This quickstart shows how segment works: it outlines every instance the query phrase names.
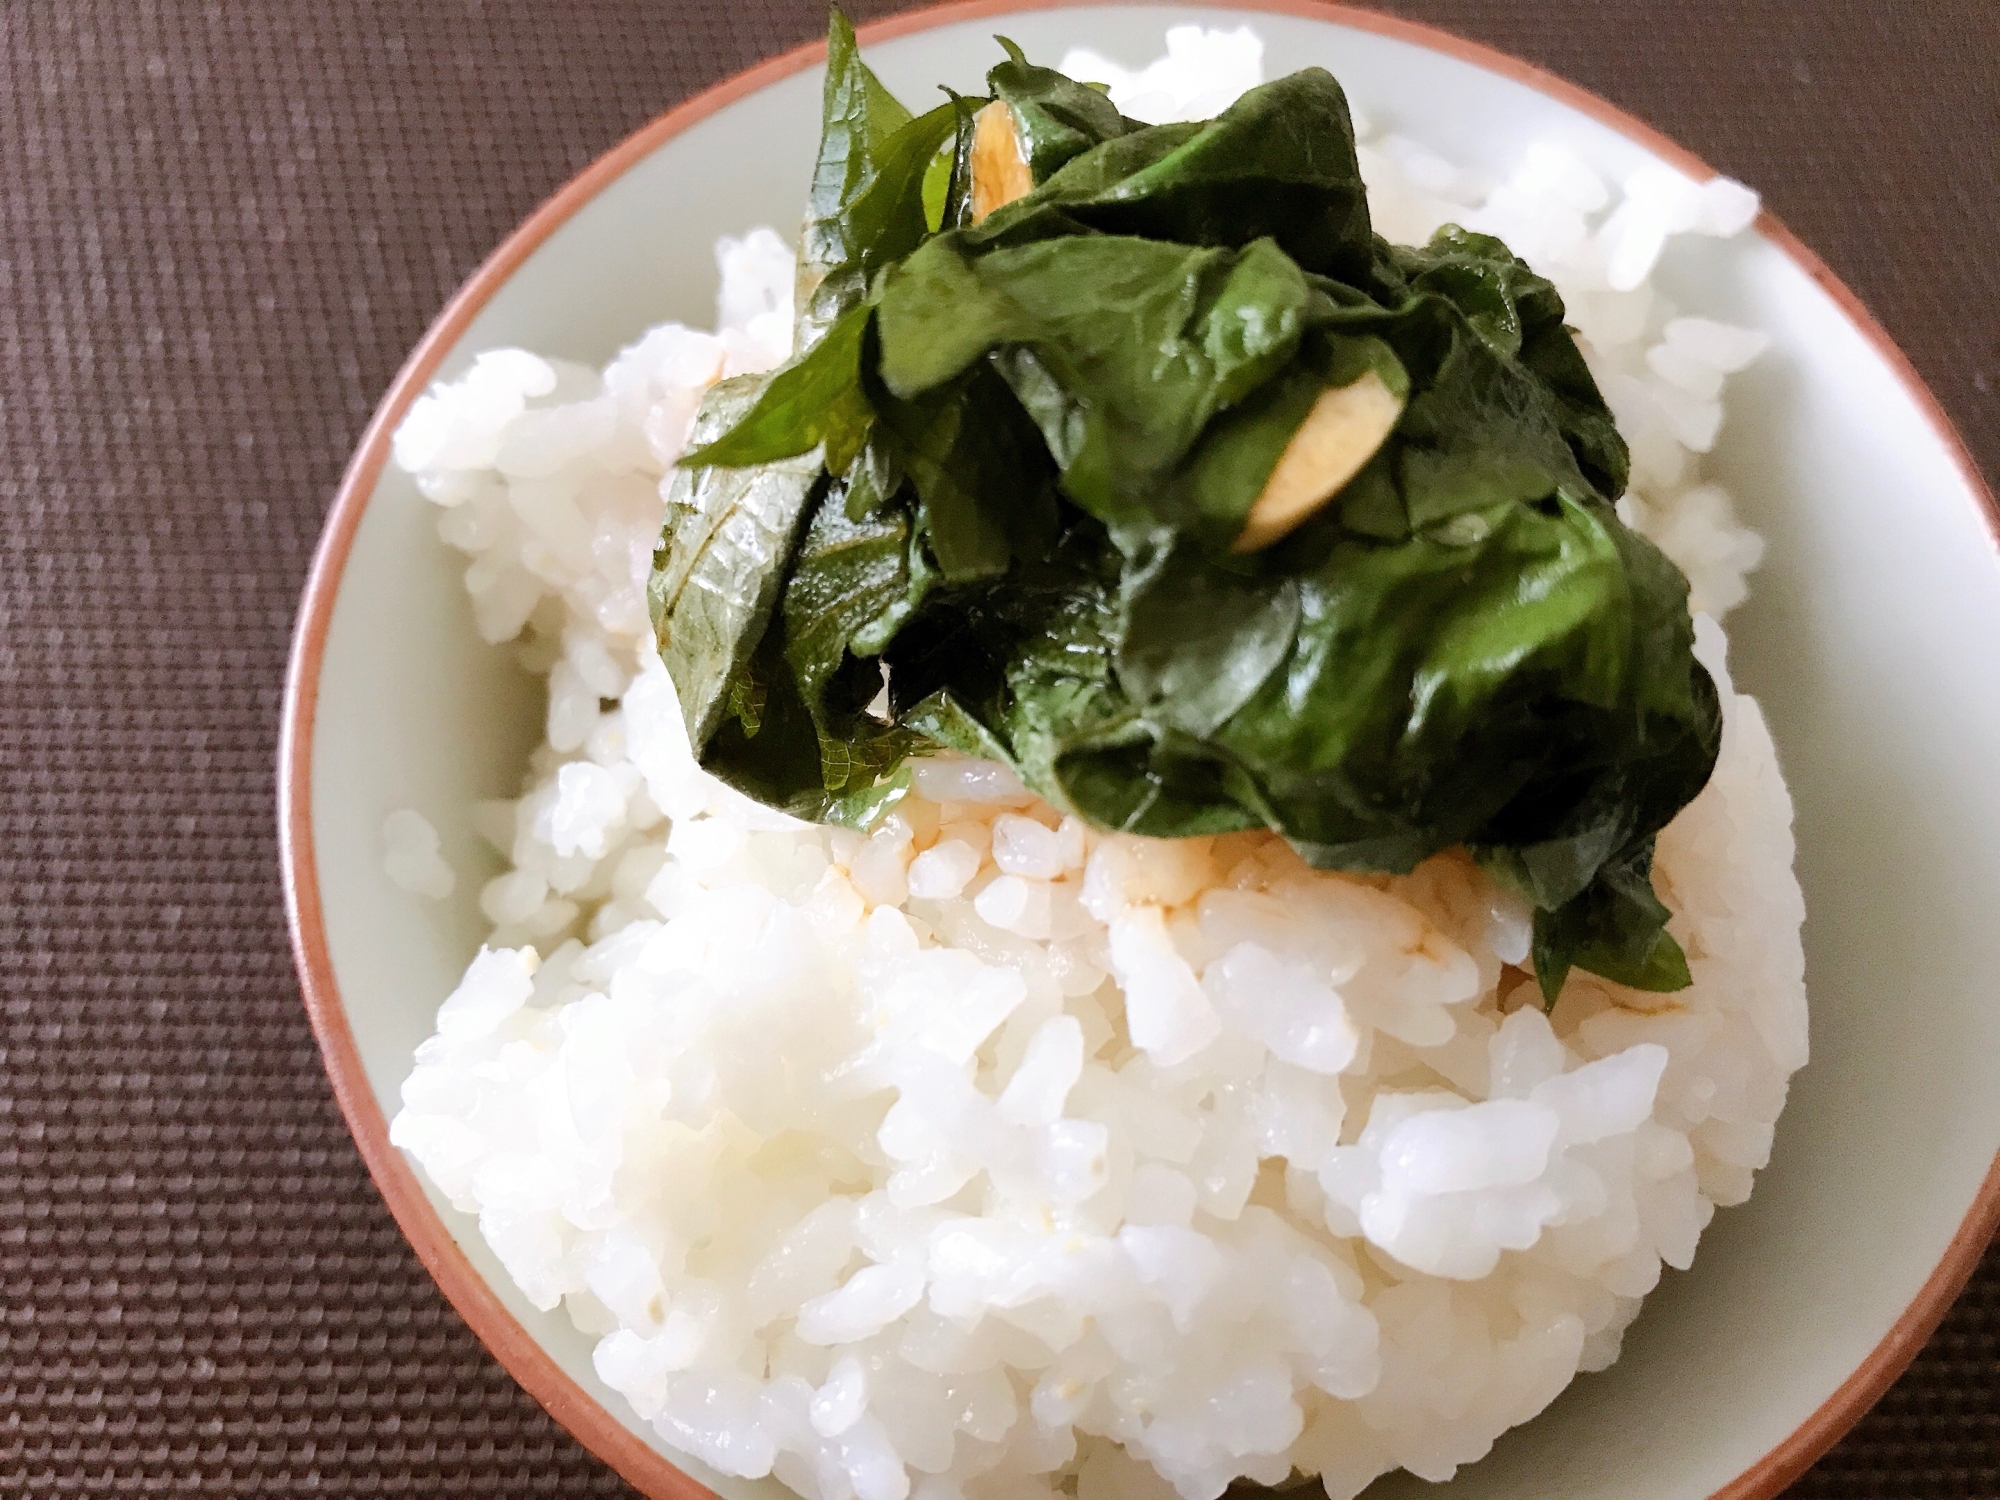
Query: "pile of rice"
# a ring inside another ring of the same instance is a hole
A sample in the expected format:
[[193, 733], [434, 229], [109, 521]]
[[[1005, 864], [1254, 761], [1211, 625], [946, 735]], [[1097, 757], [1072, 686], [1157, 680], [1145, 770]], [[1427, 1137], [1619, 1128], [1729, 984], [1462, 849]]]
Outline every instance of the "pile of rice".
[[[599, 372], [516, 350], [490, 353], [414, 406], [395, 454], [442, 510], [441, 535], [464, 553], [479, 630], [548, 677], [548, 731], [518, 801], [482, 805], [479, 827], [513, 863], [479, 898], [495, 929], [419, 1052], [392, 1135], [479, 1229], [527, 1296], [599, 1336], [595, 1367], [670, 1444], [731, 1475], [776, 1477], [819, 1500], [1164, 1500], [1312, 1472], [1340, 1500], [1396, 1466], [1443, 1480], [1585, 1371], [1606, 1367], [1663, 1264], [1686, 1268], [1714, 1208], [1746, 1198], [1807, 1043], [1790, 804], [1757, 703], [1730, 690], [1718, 618], [1741, 600], [1761, 546], [1698, 467], [1721, 422], [1720, 388], [1763, 339], [1668, 307], [1647, 281], [1667, 235], [1740, 231], [1756, 211], [1746, 189], [1645, 171], [1615, 189], [1559, 145], [1533, 147], [1505, 181], [1480, 181], [1405, 139], [1364, 129], [1363, 161], [1380, 230], [1416, 242], [1448, 219], [1498, 233], [1557, 283], [1636, 460], [1626, 517], [1665, 547], [1692, 579], [1700, 656], [1720, 683], [1727, 725], [1713, 782], [1659, 839], [1657, 880], [1695, 979], [1681, 994], [1641, 995], [1577, 973], [1546, 1016], [1526, 972], [1530, 914], [1456, 853], [1395, 879], [1315, 873], [1269, 834], [1161, 843], [1099, 834], [1039, 803], [1002, 767], [945, 757], [918, 765], [915, 794], [869, 835], [798, 824], [731, 794], [695, 766], [642, 597], [668, 475], [705, 386], [788, 353], [793, 254], [769, 229], [722, 241], [719, 333], [656, 327]], [[1073, 54], [1064, 70], [1110, 81], [1121, 108], [1157, 118], [1209, 115], [1262, 74], [1256, 36], [1181, 29], [1142, 74]], [[405, 809], [385, 828], [394, 878], [432, 896], [453, 884], [427, 821]]]

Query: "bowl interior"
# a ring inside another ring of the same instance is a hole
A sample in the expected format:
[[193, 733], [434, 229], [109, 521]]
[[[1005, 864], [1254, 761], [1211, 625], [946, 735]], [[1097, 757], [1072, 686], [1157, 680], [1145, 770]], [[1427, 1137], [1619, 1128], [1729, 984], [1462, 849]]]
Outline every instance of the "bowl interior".
[[[1731, 622], [1739, 681], [1763, 700], [1797, 801], [1814, 1045], [1752, 1203], [1717, 1216], [1691, 1275], [1667, 1277], [1610, 1373], [1578, 1380], [1553, 1408], [1451, 1484], [1459, 1496], [1686, 1500], [1723, 1488], [1807, 1420], [1897, 1323], [1951, 1241], [2000, 1148], [2000, 1095], [1988, 1078], [2000, 1041], [2000, 929], [1981, 909], [2000, 884], [2000, 805], [1987, 771], [2000, 735], [2000, 680], [1989, 655], [2000, 634], [2000, 570], [1979, 498], [1915, 393], [1826, 290], [1774, 243], [1756, 235], [1672, 249], [1663, 279], [1680, 306], [1768, 330], [1775, 349], [1737, 382], [1712, 468], [1772, 544], [1750, 602]], [[332, 599], [309, 745], [310, 867], [293, 875], [317, 883], [334, 983], [366, 1075], [350, 1105], [392, 1115], [414, 1050], [482, 935], [478, 885], [498, 868], [470, 831], [474, 800], [513, 794], [541, 712], [538, 688], [475, 637], [456, 558], [436, 539], [433, 508], [391, 467], [374, 484]], [[654, 321], [711, 319], [716, 235], [796, 222], [817, 127], [818, 69], [801, 70], [723, 108], [645, 154], [543, 242], [474, 317], [434, 373], [455, 375], [477, 351], [512, 344], [598, 363]], [[960, 20], [875, 43], [869, 60], [908, 102], [979, 84], [999, 28], [1045, 59], [1078, 41], [1135, 62], [1156, 52], [1168, 24], [1254, 24], [1273, 67], [1330, 67], [1370, 117], [1476, 168], [1504, 169], [1531, 140], [1558, 139], [1616, 178], [1655, 158], [1643, 144], [1525, 83], [1406, 40], [1307, 15], [1104, 5]], [[590, 1369], [590, 1338], [524, 1302], [464, 1217], [432, 1197], [432, 1207], [520, 1324], [613, 1419], [650, 1438]], [[409, 805], [434, 821], [461, 879], [452, 899], [428, 903], [392, 887], [381, 870], [381, 819]], [[732, 1500], [782, 1489], [700, 1475]], [[410, 1171], [391, 1152], [377, 1173]]]

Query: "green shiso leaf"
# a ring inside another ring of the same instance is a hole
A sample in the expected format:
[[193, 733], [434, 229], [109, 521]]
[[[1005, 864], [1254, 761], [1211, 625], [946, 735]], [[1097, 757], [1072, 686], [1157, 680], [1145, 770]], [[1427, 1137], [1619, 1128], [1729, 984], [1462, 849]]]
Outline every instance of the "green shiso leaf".
[[1313, 292], [1299, 268], [1267, 239], [1237, 251], [1096, 234], [982, 251], [965, 230], [934, 237], [883, 277], [878, 293], [881, 381], [898, 398], [919, 399], [1004, 347], [1010, 354], [998, 367], [1038, 426], [1072, 500], [1107, 523], [1148, 517], [1161, 484], [1188, 455], [1212, 417], [1262, 384], [1294, 355]]
[[870, 274], [912, 248], [929, 229], [925, 209], [926, 182], [938, 149], [956, 130], [960, 112], [950, 103], [915, 119], [861, 60], [851, 22], [835, 7], [830, 23], [821, 138], [802, 232], [797, 294], [799, 310], [798, 348], [803, 353], [864, 294]]
[[1650, 876], [1653, 842], [1648, 839], [1630, 846], [1596, 872], [1590, 884], [1574, 898], [1554, 910], [1539, 910], [1535, 916], [1532, 959], [1545, 1003], [1552, 1006], [1571, 967], [1579, 967], [1625, 985], [1645, 991], [1674, 991], [1692, 983], [1684, 951], [1667, 930], [1669, 914], [1653, 890]]
[[1022, 243], [1030, 239], [1071, 238], [1081, 231], [1133, 236], [1194, 246], [1237, 247], [1268, 237], [1307, 271], [1366, 286], [1373, 266], [1374, 245], [1345, 97], [1338, 83], [1322, 69], [1310, 68], [1252, 89], [1212, 122], [1141, 127], [1108, 139], [1068, 161], [1031, 194], [1000, 209], [972, 232], [984, 243]]
[[991, 95], [1009, 105], [1033, 182], [1039, 184], [1078, 155], [1108, 140], [1146, 127], [1121, 115], [1102, 91], [1073, 80], [1055, 70], [1031, 64], [1016, 44], [1004, 37], [998, 38], [1009, 59], [990, 70], [986, 78]]
[[845, 14], [836, 7], [831, 12], [823, 100], [822, 133], [809, 195], [801, 249], [802, 264], [822, 271], [856, 258], [865, 248], [849, 219], [850, 207], [875, 170], [886, 143], [913, 118], [861, 59], [854, 29]]
[[[1010, 42], [988, 85], [1011, 108], [1035, 188], [971, 224], [971, 99], [913, 118], [880, 88], [837, 14], [802, 268], [799, 357], [766, 381], [718, 387], [675, 484], [652, 587], [656, 622], [704, 765], [754, 797], [805, 816], [865, 825], [907, 791], [906, 759], [944, 747], [1007, 761], [1038, 794], [1102, 827], [1167, 838], [1268, 826], [1323, 868], [1398, 872], [1459, 845], [1536, 907], [1533, 964], [1551, 1000], [1573, 967], [1640, 988], [1679, 988], [1689, 973], [1650, 881], [1654, 836], [1706, 783], [1721, 737], [1716, 689], [1693, 657], [1685, 578], [1614, 513], [1629, 458], [1549, 285], [1495, 239], [1447, 227], [1425, 247], [1392, 247], [1372, 234], [1343, 93], [1316, 68], [1259, 87], [1213, 121], [1150, 127], [1122, 118], [1101, 91], [1030, 63]], [[1324, 507], [1263, 552], [1230, 550], [1279, 460], [1322, 394], [1369, 376], [1403, 404], [1390, 434]]]
[[708, 467], [743, 468], [796, 457], [823, 446], [826, 468], [843, 474], [865, 442], [875, 414], [862, 389], [862, 363], [872, 315], [868, 306], [858, 304], [837, 320], [809, 351], [771, 375], [750, 407], [722, 434], [687, 451], [678, 463], [683, 470]]
[[[811, 452], [754, 468], [676, 469], [669, 486], [663, 533], [648, 583], [649, 610], [663, 659], [676, 686], [692, 742], [699, 747], [714, 732], [771, 619], [784, 579], [770, 559], [788, 556], [812, 495], [824, 483], [818, 454]], [[711, 439], [752, 408], [766, 384], [762, 377], [743, 377], [718, 384], [707, 397], [694, 423], [693, 440]]]

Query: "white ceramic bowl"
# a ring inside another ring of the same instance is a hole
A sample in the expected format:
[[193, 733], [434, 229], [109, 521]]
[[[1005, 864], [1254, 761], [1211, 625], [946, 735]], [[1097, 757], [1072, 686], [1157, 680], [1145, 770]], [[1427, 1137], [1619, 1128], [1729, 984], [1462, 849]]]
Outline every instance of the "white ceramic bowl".
[[[1771, 544], [1750, 604], [1731, 620], [1738, 680], [1764, 701], [1797, 803], [1814, 1044], [1751, 1204], [1717, 1216], [1691, 1274], [1670, 1277], [1648, 1304], [1613, 1371], [1586, 1378], [1447, 1488], [1452, 1496], [1664, 1500], [1774, 1495], [1881, 1393], [1964, 1283], [1999, 1214], [1999, 928], [1986, 910], [2000, 887], [2000, 802], [1991, 773], [2000, 741], [2000, 584], [1993, 503], [1934, 401], [1877, 325], [1812, 255], [1767, 216], [1751, 236], [1673, 246], [1661, 275], [1677, 303], [1768, 331], [1775, 351], [1732, 385], [1730, 418], [1711, 465]], [[716, 235], [796, 222], [817, 127], [818, 47], [769, 62], [659, 119], [578, 178], [516, 233], [449, 305], [386, 396], [337, 499], [303, 604], [286, 706], [281, 808], [287, 882], [303, 988], [338, 1096], [371, 1171], [416, 1249], [472, 1327], [540, 1401], [643, 1492], [701, 1495], [590, 1368], [590, 1339], [519, 1296], [466, 1217], [447, 1209], [386, 1139], [412, 1053], [483, 933], [472, 878], [445, 904], [413, 900], [382, 875], [379, 828], [389, 810], [413, 805], [434, 819], [461, 874], [480, 868], [467, 814], [475, 798], [511, 794], [540, 725], [537, 689], [475, 636], [456, 558], [436, 540], [433, 510], [386, 460], [389, 435], [416, 393], [484, 349], [513, 344], [599, 363], [651, 322], [712, 316]], [[1533, 139], [1560, 139], [1614, 178], [1656, 159], [1703, 178], [1710, 169], [1601, 101], [1515, 61], [1424, 28], [1299, 0], [1251, 0], [1235, 11], [1147, 5], [1053, 8], [980, 0], [864, 27], [869, 60], [905, 99], [978, 85], [1000, 26], [1042, 58], [1077, 42], [1135, 60], [1154, 54], [1168, 23], [1254, 21], [1279, 66], [1326, 65], [1371, 117], [1477, 168], [1503, 168]], [[780, 1487], [698, 1476], [729, 1497], [781, 1495]]]

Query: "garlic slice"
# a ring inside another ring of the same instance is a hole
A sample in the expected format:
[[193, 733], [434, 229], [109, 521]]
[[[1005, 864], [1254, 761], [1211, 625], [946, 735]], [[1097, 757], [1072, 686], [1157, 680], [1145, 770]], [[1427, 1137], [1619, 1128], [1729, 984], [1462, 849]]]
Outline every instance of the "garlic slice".
[[975, 117], [971, 159], [971, 187], [973, 222], [977, 223], [1002, 206], [1029, 193], [1034, 185], [1030, 168], [1020, 146], [1013, 111], [1004, 101], [996, 100], [983, 107]]
[[1400, 417], [1404, 404], [1372, 369], [1350, 384], [1323, 391], [1294, 433], [1249, 512], [1243, 528], [1230, 549], [1239, 554], [1259, 550], [1282, 538], [1319, 510], [1355, 476], [1380, 447]]

